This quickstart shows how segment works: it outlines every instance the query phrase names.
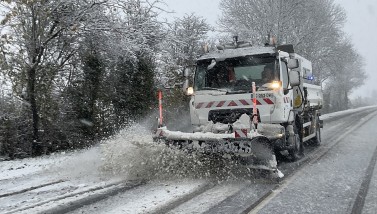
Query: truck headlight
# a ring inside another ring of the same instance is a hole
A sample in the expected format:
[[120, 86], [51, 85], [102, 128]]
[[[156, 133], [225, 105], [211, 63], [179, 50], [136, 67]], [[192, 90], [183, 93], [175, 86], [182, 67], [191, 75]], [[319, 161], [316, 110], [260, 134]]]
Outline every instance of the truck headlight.
[[194, 90], [193, 87], [188, 87], [186, 93], [188, 95], [193, 95], [194, 94]]
[[270, 88], [275, 89], [279, 89], [281, 86], [281, 82], [279, 81], [274, 81], [270, 84]]

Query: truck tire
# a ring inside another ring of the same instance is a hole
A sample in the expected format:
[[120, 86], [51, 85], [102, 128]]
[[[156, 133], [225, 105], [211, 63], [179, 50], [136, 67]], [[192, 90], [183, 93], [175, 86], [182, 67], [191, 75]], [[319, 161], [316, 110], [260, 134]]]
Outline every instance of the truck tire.
[[301, 136], [299, 134], [300, 132], [297, 126], [296, 122], [295, 122], [293, 127], [295, 135], [294, 138], [295, 142], [292, 144], [294, 144], [293, 148], [289, 149], [288, 150], [289, 157], [292, 161], [296, 161], [300, 159], [304, 156], [304, 147]]
[[316, 124], [316, 135], [312, 140], [312, 144], [316, 146], [322, 145], [321, 144], [321, 132], [320, 128], [319, 117], [317, 117]]

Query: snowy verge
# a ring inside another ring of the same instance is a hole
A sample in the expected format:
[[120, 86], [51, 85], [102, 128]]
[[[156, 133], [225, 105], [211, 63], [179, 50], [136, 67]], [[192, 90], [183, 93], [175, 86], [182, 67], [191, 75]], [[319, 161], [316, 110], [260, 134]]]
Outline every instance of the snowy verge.
[[357, 112], [358, 112], [370, 109], [377, 108], [377, 105], [373, 105], [375, 106], [369, 106], [363, 107], [352, 109], [350, 109], [342, 111], [334, 112], [326, 114], [320, 116], [320, 119], [324, 120], [328, 120], [334, 118]]

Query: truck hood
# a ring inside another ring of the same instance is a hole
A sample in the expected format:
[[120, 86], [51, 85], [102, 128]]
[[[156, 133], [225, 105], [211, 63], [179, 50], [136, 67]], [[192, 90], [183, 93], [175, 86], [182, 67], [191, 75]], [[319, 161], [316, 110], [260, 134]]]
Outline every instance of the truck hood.
[[225, 90], [217, 90], [213, 89], [215, 90], [205, 90], [197, 91], [196, 90], [195, 95], [199, 97], [201, 96], [212, 95], [217, 96], [222, 95], [226, 95], [227, 93], [227, 91]]

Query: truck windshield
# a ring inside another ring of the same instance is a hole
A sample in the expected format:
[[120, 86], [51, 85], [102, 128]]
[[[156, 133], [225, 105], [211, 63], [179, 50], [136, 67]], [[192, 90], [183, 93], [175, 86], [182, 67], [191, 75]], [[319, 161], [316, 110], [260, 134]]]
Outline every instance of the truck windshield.
[[194, 86], [196, 91], [205, 90], [224, 90], [228, 92], [251, 92], [252, 86], [252, 82], [256, 82], [257, 90], [262, 87], [265, 90], [270, 90], [265, 85], [275, 80], [279, 80], [279, 72], [278, 63], [275, 57], [255, 57], [247, 56], [245, 57], [234, 58], [216, 62], [215, 66], [208, 66], [213, 63], [212, 59], [199, 61], [195, 76]]

